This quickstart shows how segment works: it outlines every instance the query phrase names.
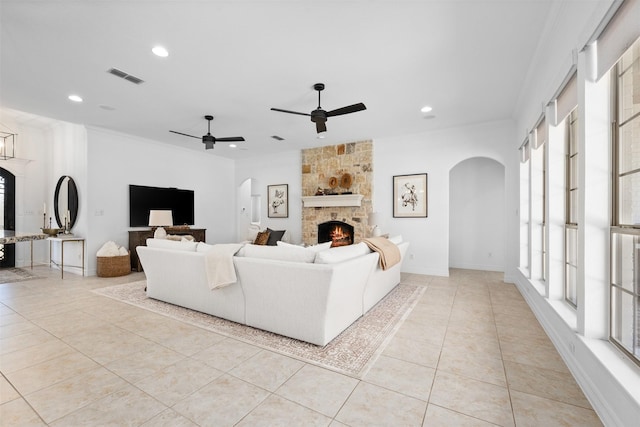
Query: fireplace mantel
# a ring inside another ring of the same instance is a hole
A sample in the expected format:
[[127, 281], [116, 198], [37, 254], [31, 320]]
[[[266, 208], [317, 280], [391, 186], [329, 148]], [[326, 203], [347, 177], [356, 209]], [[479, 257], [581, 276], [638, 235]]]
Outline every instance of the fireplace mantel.
[[333, 195], [311, 196], [302, 197], [303, 207], [342, 207], [361, 206], [361, 202], [364, 196], [360, 194], [344, 194], [342, 195]]

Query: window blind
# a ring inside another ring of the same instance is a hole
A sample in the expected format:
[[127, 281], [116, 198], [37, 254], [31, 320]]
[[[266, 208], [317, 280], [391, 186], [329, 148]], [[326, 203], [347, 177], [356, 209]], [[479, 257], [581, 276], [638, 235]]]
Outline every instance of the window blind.
[[535, 137], [535, 141], [534, 148], [538, 148], [543, 145], [546, 141], [547, 137], [546, 124], [546, 122], [544, 115], [536, 128]]
[[556, 99], [556, 119], [557, 123], [561, 123], [575, 108], [577, 105], [578, 92], [577, 94], [577, 73], [574, 73], [562, 90]]
[[623, 54], [632, 44], [636, 40], [640, 37], [640, 0], [624, 0], [601, 34], [597, 38], [597, 79], [600, 79], [604, 74], [610, 70]]

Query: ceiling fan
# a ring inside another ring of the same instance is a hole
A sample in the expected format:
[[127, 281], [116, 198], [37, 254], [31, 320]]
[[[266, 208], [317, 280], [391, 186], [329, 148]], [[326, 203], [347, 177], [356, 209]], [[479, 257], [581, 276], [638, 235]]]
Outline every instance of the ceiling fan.
[[202, 141], [205, 145], [205, 149], [213, 149], [214, 145], [217, 141], [224, 142], [240, 142], [246, 140], [242, 137], [225, 137], [217, 138], [210, 134], [210, 127], [211, 121], [214, 117], [211, 115], [205, 115], [204, 117], [208, 122], [208, 129], [207, 134], [200, 137], [195, 136], [172, 130], [168, 131], [176, 134], [203, 140]]
[[326, 122], [329, 117], [337, 116], [361, 111], [366, 109], [366, 107], [363, 103], [359, 103], [333, 110], [327, 112], [321, 108], [320, 101], [321, 92], [326, 86], [322, 83], [317, 83], [312, 86], [314, 90], [318, 91], [318, 107], [310, 113], [304, 113], [281, 109], [275, 108], [271, 108], [271, 110], [281, 112], [306, 116], [310, 116], [312, 122], [316, 124], [317, 133], [321, 133], [326, 131]]

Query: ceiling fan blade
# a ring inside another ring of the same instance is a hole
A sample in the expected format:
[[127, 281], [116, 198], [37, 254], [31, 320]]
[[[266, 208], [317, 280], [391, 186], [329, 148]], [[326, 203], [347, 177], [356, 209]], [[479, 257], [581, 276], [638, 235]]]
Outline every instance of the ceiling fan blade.
[[201, 137], [191, 135], [175, 131], [171, 130], [169, 132], [181, 135], [198, 139], [201, 139]]
[[307, 113], [303, 113], [287, 110], [275, 108], [271, 108], [272, 111], [275, 111], [287, 113], [301, 115], [305, 116], [309, 116], [311, 115]]
[[366, 110], [366, 106], [362, 103], [359, 103], [340, 108], [330, 111], [326, 113], [327, 117], [331, 117], [336, 116], [352, 113], [364, 110]]
[[216, 138], [216, 141], [229, 142], [241, 142], [246, 140], [242, 137], [222, 137], [220, 138]]
[[324, 121], [317, 121], [316, 124], [317, 133], [327, 132], [326, 131], [326, 122]]

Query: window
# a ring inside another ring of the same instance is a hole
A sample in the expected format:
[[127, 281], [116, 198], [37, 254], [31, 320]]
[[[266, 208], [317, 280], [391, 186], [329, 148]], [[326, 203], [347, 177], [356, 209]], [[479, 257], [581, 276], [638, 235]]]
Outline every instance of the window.
[[613, 105], [615, 121], [613, 134], [614, 162], [614, 181], [613, 222], [611, 232], [611, 308], [610, 339], [640, 364], [640, 38], [632, 46], [621, 58], [614, 69], [612, 82], [616, 99]]
[[530, 163], [530, 145], [528, 140], [520, 147], [520, 158], [521, 162], [520, 167], [520, 266], [527, 277], [530, 277], [530, 232]]
[[548, 277], [547, 256], [548, 249], [547, 246], [547, 216], [546, 212], [547, 198], [548, 191], [546, 182], [547, 164], [548, 159], [546, 153], [546, 143], [547, 137], [546, 124], [546, 120], [543, 118], [536, 128], [536, 144], [540, 153], [541, 162], [540, 167], [540, 173], [539, 177], [541, 181], [540, 185], [541, 191], [540, 211], [539, 215], [541, 219], [541, 226], [540, 230], [541, 234], [541, 261], [541, 279], [546, 282]]
[[566, 208], [565, 231], [565, 249], [564, 253], [565, 265], [564, 296], [566, 301], [570, 303], [573, 307], [577, 307], [577, 284], [578, 258], [577, 254], [578, 250], [578, 223], [577, 219], [578, 205], [578, 136], [577, 132], [578, 128], [578, 124], [577, 109], [575, 109], [565, 118], [566, 137]]

